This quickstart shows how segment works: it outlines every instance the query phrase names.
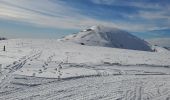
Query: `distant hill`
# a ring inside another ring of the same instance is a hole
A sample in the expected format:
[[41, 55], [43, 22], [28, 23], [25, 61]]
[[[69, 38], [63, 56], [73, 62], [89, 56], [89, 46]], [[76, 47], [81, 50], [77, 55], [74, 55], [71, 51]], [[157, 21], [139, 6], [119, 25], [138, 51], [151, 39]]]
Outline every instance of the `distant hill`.
[[154, 38], [170, 38], [170, 29], [162, 29], [160, 30], [155, 30], [143, 32], [135, 32], [131, 34], [135, 34], [133, 35], [137, 36], [141, 38], [147, 39]]
[[8, 39], [4, 37], [0, 37], [0, 40], [6, 40]]
[[157, 45], [163, 47], [170, 47], [170, 38], [155, 38], [151, 39], [146, 39], [146, 42], [147, 40], [150, 44], [154, 45]]

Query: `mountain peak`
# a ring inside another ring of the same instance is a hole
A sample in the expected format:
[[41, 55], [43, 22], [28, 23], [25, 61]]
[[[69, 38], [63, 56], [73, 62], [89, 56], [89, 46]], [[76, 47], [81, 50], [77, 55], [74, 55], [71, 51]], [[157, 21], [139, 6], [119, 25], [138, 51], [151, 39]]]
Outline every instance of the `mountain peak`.
[[89, 28], [91, 29], [98, 32], [107, 32], [119, 30], [120, 31], [118, 28], [105, 26], [103, 25], [96, 25], [98, 26], [93, 26]]
[[65, 37], [62, 39], [60, 40], [65, 41], [67, 41], [76, 43], [84, 45], [93, 46], [114, 47], [113, 48], [131, 49], [135, 50], [152, 51], [151, 47], [149, 45], [146, 41], [142, 40], [135, 36], [125, 31], [115, 28], [108, 27], [100, 25], [96, 25], [98, 26], [93, 26], [89, 28], [79, 32], [77, 34], [73, 34]]
[[99, 30], [103, 28], [105, 26], [100, 25], [96, 25], [98, 26], [94, 26], [90, 27], [90, 29], [95, 30]]

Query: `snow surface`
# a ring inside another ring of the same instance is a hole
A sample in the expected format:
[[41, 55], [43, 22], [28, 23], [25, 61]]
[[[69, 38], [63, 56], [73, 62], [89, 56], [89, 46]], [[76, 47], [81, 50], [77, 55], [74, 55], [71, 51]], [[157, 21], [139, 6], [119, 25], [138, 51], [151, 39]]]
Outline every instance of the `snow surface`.
[[[170, 100], [170, 51], [160, 47], [154, 46], [155, 52], [142, 51], [134, 50], [123, 49], [92, 46], [81, 45], [69, 42], [64, 42], [56, 40], [40, 39], [14, 39], [12, 40], [0, 41], [0, 48], [1, 46], [0, 55], [0, 64], [2, 64], [2, 67], [0, 71], [0, 100], [92, 100], [90, 99], [97, 100], [99, 99], [106, 100]], [[4, 44], [6, 47], [6, 52], [2, 51]]]
[[128, 49], [139, 50], [148, 51], [152, 51], [152, 50], [149, 44], [145, 41], [140, 39], [125, 31], [115, 28], [108, 27], [102, 26], [94, 26], [90, 28], [82, 31], [76, 34], [74, 34], [67, 36], [62, 39], [59, 40], [64, 41], [68, 41], [84, 45], [95, 46], [101, 46], [108, 47], [121, 48]]

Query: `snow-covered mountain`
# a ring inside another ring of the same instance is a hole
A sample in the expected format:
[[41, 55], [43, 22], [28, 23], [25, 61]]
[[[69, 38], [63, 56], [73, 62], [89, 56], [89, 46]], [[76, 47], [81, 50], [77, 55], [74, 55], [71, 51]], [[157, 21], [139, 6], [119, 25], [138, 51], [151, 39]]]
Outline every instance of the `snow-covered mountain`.
[[67, 36], [62, 39], [59, 40], [64, 41], [68, 41], [84, 45], [93, 46], [113, 47], [116, 48], [131, 49], [135, 50], [152, 51], [151, 47], [150, 46], [147, 42], [143, 40], [138, 38], [139, 37], [134, 36], [127, 32], [116, 28], [107, 27], [103, 26], [94, 26], [90, 28], [79, 32], [76, 34], [74, 34]]

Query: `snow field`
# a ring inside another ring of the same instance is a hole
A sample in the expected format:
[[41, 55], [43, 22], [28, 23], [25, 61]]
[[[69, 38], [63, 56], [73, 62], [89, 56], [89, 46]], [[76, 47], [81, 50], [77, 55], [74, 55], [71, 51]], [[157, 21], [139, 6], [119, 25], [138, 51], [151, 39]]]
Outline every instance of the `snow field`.
[[[170, 96], [170, 68], [170, 52], [166, 50], [156, 46], [157, 52], [150, 52], [133, 50], [110, 48], [105, 47], [89, 46], [84, 46], [72, 43], [63, 42], [55, 40], [49, 40], [41, 39], [43, 40], [25, 39], [15, 39], [13, 40], [8, 40], [4, 42], [0, 42], [0, 48], [5, 44], [7, 48], [7, 52], [0, 51], [1, 54], [0, 59], [1, 64], [2, 64], [0, 90], [0, 100], [31, 100], [29, 99], [38, 100], [82, 100], [91, 100], [89, 99], [98, 100], [98, 99], [105, 100], [168, 100]], [[3, 61], [5, 57], [6, 61]], [[10, 58], [12, 56], [15, 58]]]

